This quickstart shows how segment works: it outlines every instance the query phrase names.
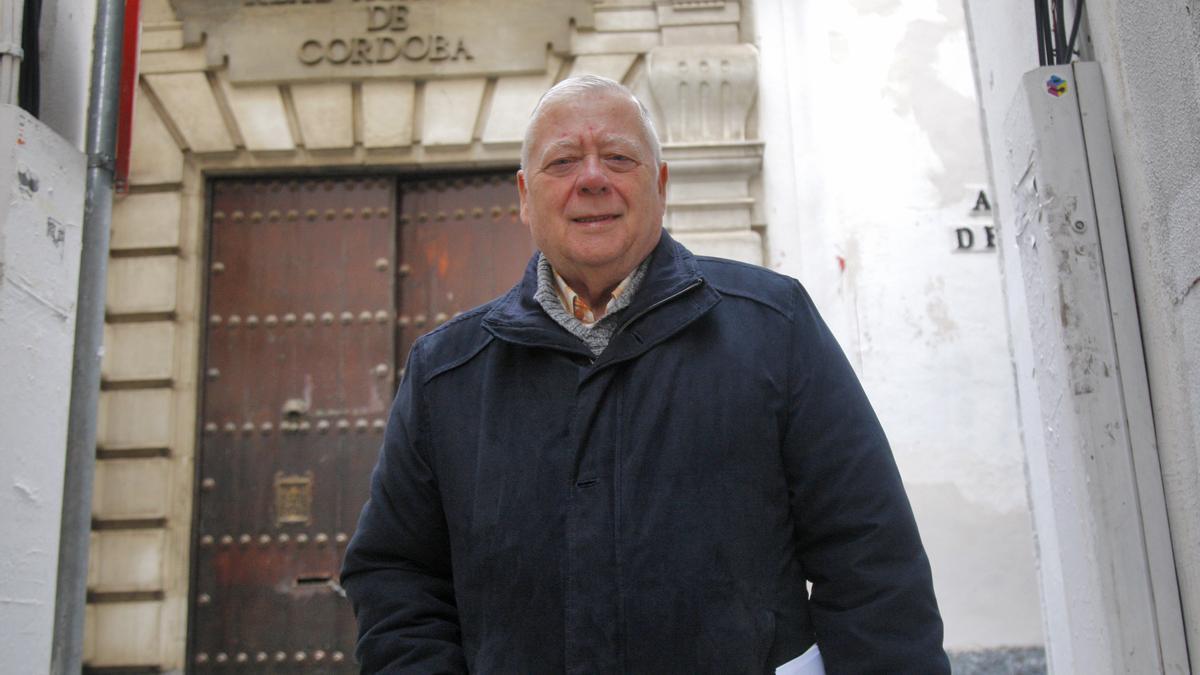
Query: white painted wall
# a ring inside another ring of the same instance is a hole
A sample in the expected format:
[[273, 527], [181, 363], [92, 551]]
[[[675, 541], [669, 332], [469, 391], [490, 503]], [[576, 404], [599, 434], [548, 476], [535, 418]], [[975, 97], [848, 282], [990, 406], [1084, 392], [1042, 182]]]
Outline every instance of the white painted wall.
[[[1200, 52], [1200, 3], [1195, 0], [1164, 4], [1155, 0], [1089, 0], [1087, 14], [1094, 55], [1103, 73], [1140, 318], [1169, 519], [1192, 668], [1200, 672], [1200, 404], [1200, 251]], [[981, 105], [988, 130], [987, 141], [995, 154], [1005, 147], [1001, 126], [1022, 73], [1037, 66], [1032, 11], [1023, 0], [966, 0], [981, 87]], [[1010, 291], [1014, 352], [1029, 348], [1026, 327], [1022, 322], [1023, 296]], [[1061, 588], [1053, 588], [1054, 573], [1047, 574], [1047, 616], [1062, 609]], [[1002, 157], [996, 157], [992, 173], [997, 187], [1013, 184]], [[1035, 478], [1030, 489], [1035, 503], [1052, 501]], [[1038, 537], [1052, 530], [1039, 514]], [[1053, 624], [1047, 634], [1051, 642], [1058, 642]], [[999, 218], [1004, 221], [1006, 205], [1000, 200]], [[1079, 572], [1074, 570], [1056, 570], [1061, 576]]]
[[1200, 381], [1200, 109], [1200, 2], [1161, 3], [1150, 0], [1101, 0], [1087, 5], [1096, 56], [1106, 79], [1111, 119], [1117, 120], [1113, 140], [1127, 226], [1166, 495], [1193, 673], [1200, 669]]
[[766, 147], [761, 201], [771, 267], [802, 279], [853, 361], [891, 439], [929, 553], [946, 628], [946, 648], [960, 650], [1043, 644], [1032, 536], [996, 252], [955, 253], [955, 228], [971, 227], [980, 241], [991, 217], [970, 214], [978, 193], [988, 182], [964, 18], [958, 0], [848, 0], [841, 2], [759, 0], [754, 12], [761, 55], [760, 124]]
[[49, 669], [53, 628], [66, 440], [79, 267], [85, 158], [61, 137], [13, 105], [0, 105], [0, 272], [0, 420], [0, 568], [0, 672], [45, 673]]
[[40, 119], [81, 151], [85, 148], [86, 119], [90, 89], [91, 50], [96, 8], [96, 0], [60, 0], [43, 4], [40, 32], [41, 63]]
[[12, 106], [0, 106], [0, 374], [0, 549], [0, 672], [48, 673], [53, 631], [66, 443], [85, 183], [84, 145], [95, 3], [79, 0], [44, 3], [41, 27], [41, 122]]

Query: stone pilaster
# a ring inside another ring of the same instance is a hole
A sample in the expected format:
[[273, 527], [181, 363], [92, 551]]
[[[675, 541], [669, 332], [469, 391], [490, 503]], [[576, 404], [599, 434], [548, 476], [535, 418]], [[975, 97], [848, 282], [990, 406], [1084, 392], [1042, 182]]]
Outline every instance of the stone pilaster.
[[[751, 213], [754, 203], [749, 182], [761, 172], [762, 142], [748, 139], [747, 123], [757, 92], [758, 52], [751, 44], [692, 44], [669, 44], [652, 49], [647, 56], [648, 82], [658, 109], [665, 156], [671, 172], [666, 226], [696, 253], [727, 257], [757, 264], [763, 263], [762, 236], [751, 228]], [[665, 37], [670, 21], [689, 28], [704, 27], [706, 32], [687, 33], [693, 37], [720, 36], [725, 32], [712, 28], [737, 20], [736, 3], [661, 0], [658, 8]]]

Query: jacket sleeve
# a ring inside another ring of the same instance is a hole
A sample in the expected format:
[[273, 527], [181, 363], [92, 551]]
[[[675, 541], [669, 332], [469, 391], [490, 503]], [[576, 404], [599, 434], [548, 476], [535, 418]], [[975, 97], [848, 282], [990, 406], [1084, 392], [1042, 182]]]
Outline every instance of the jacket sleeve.
[[348, 546], [341, 573], [342, 584], [352, 602], [360, 630], [356, 650], [363, 673], [466, 673], [453, 587], [448, 533], [434, 469], [421, 444], [420, 376], [420, 340], [411, 351], [405, 376], [392, 408], [380, 457], [372, 475], [369, 499], [364, 508], [355, 533]]
[[950, 673], [943, 646], [943, 627], [933, 590], [930, 567], [887, 439], [850, 365], [806, 293], [797, 282], [789, 379], [791, 392], [784, 437], [784, 460], [802, 567], [811, 585], [810, 612], [827, 673]]

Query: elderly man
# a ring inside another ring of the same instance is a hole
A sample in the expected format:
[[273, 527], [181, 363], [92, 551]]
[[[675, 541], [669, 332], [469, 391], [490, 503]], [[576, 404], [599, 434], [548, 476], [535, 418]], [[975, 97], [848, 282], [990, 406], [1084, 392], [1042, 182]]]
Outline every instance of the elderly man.
[[511, 292], [448, 323], [414, 343], [366, 504], [341, 574], [361, 626], [357, 654], [365, 672], [446, 673], [767, 673], [818, 646], [828, 673], [948, 673], [929, 568], [888, 444], [851, 369], [798, 282], [747, 264], [694, 256], [662, 230], [668, 175], [648, 113], [626, 88], [608, 79], [588, 77], [567, 80], [548, 91], [532, 114], [518, 175], [521, 213], [540, 251]]

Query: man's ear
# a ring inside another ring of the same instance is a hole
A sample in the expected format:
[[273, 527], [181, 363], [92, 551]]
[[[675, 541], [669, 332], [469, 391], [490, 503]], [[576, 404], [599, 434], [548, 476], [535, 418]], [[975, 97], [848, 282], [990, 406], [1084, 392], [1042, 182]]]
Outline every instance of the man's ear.
[[665, 162], [660, 162], [657, 179], [658, 181], [658, 191], [665, 204], [666, 193], [666, 189], [669, 178], [669, 173], [667, 163]]
[[519, 195], [520, 211], [520, 218], [524, 224], [529, 225], [528, 206], [528, 198], [527, 194], [528, 190], [525, 175], [523, 170], [518, 170], [516, 175], [517, 179], [517, 186]]

